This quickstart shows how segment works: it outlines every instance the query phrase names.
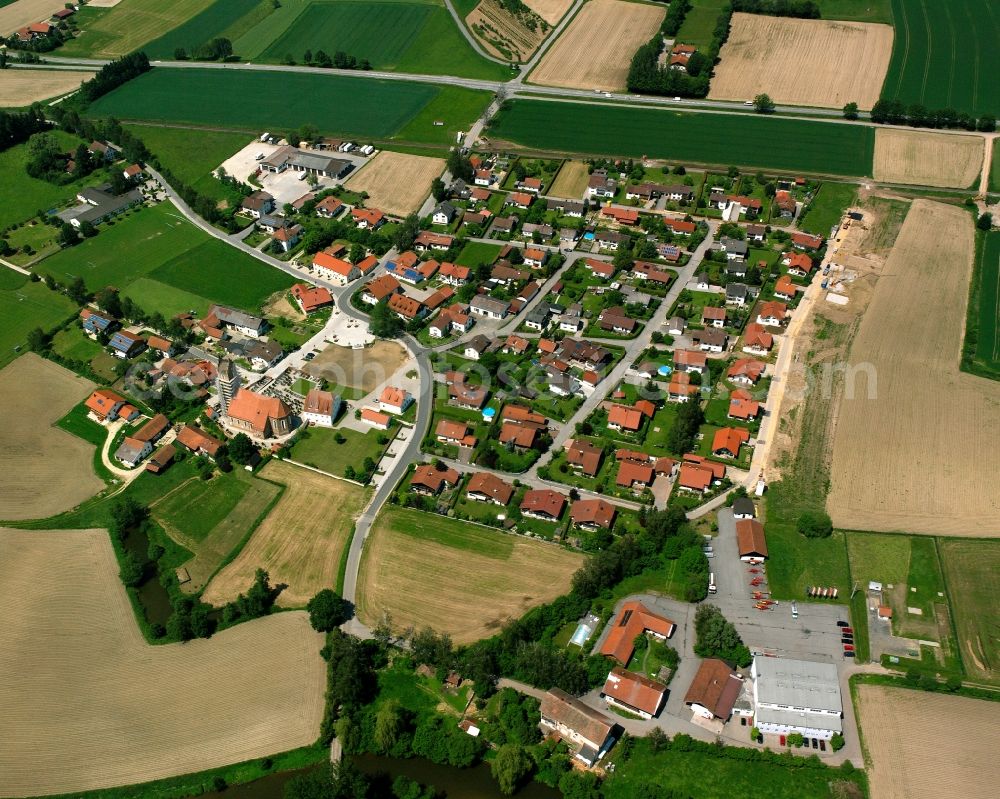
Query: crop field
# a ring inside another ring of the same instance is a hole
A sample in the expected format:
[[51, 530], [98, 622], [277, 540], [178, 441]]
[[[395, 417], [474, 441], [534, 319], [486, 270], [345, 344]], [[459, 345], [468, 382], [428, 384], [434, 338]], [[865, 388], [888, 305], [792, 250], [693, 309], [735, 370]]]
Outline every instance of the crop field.
[[0, 86], [0, 107], [23, 107], [35, 102], [65, 94], [78, 88], [81, 82], [94, 76], [92, 72], [18, 69], [4, 75], [4, 79]]
[[982, 235], [978, 248], [978, 263], [974, 278], [976, 282], [970, 295], [973, 302], [966, 330], [966, 348], [973, 350], [964, 354], [972, 361], [965, 366], [972, 373], [995, 380], [1000, 380], [1000, 292], [1000, 232], [994, 231]]
[[212, 576], [254, 528], [280, 493], [280, 487], [270, 482], [252, 477], [240, 469], [226, 475], [219, 475], [209, 481], [193, 478], [161, 498], [151, 506], [152, 514], [174, 541], [194, 553], [194, 557], [183, 564], [192, 579], [182, 587], [188, 591], [196, 591], [204, 586]]
[[499, 112], [488, 132], [489, 137], [547, 151], [628, 157], [649, 157], [704, 164], [733, 164], [746, 167], [850, 176], [871, 175], [874, 140], [873, 128], [800, 120], [768, 118], [757, 115], [698, 114], [642, 108], [625, 108], [608, 105], [515, 99]]
[[948, 593], [952, 604], [965, 673], [974, 680], [1000, 681], [1000, 540], [945, 540], [940, 542], [939, 550], [948, 586]]
[[390, 378], [408, 359], [408, 352], [396, 342], [385, 340], [379, 340], [364, 349], [356, 349], [332, 345], [325, 348], [305, 369], [308, 374], [325, 379], [337, 385], [360, 389], [366, 393], [370, 392]]
[[[448, 91], [431, 85], [348, 76], [207, 69], [154, 69], [94, 102], [87, 111], [94, 116], [112, 116], [124, 120], [186, 123], [236, 130], [288, 129], [314, 123], [325, 134], [353, 135], [362, 138], [389, 138], [398, 133], [421, 114], [431, 102]], [[439, 111], [439, 119], [445, 123], [432, 138], [427, 131], [422, 141], [446, 143], [455, 141], [452, 128], [467, 129], [487, 104], [489, 95], [484, 92], [467, 92], [483, 99], [473, 114], [465, 94], [458, 110], [460, 117]], [[252, 95], [254, 102], [244, 101]]]
[[549, 24], [555, 26], [563, 17], [572, 4], [572, 0], [526, 0], [524, 4]]
[[891, 0], [816, 0], [823, 19], [843, 20], [892, 24]]
[[68, 510], [101, 490], [105, 485], [93, 472], [93, 446], [53, 425], [95, 388], [94, 384], [56, 364], [29, 353], [0, 370], [0, 447], [5, 455], [4, 477], [0, 484], [0, 519], [13, 520], [43, 518]]
[[704, 49], [710, 46], [719, 17], [725, 5], [727, 5], [727, 0], [692, 0], [692, 6], [685, 16], [683, 23], [676, 37], [678, 43], [692, 44]]
[[101, 58], [115, 58], [142, 49], [144, 45], [199, 14], [211, 6], [213, 0], [174, 0], [168, 4], [155, 0], [123, 0], [119, 4], [93, 20], [80, 23], [81, 35], [60, 48], [60, 54], [70, 56], [91, 56]]
[[875, 135], [874, 178], [881, 182], [950, 188], [967, 188], [978, 183], [983, 165], [985, 141], [982, 137], [884, 128], [878, 128]]
[[395, 628], [428, 626], [452, 636], [456, 643], [467, 643], [495, 633], [507, 619], [519, 616], [532, 607], [551, 600], [569, 590], [571, 574], [583, 563], [583, 556], [548, 544], [409, 509], [389, 507], [382, 511], [374, 525], [362, 556], [357, 613], [368, 624], [376, 623], [388, 612]]
[[354, 522], [364, 506], [368, 493], [358, 486], [279, 461], [272, 461], [260, 473], [261, 478], [286, 485], [285, 492], [236, 558], [213, 577], [202, 597], [205, 602], [221, 606], [251, 586], [257, 567], [269, 572], [272, 583], [284, 583], [289, 586], [279, 595], [278, 604], [285, 607], [302, 607], [322, 588], [336, 588], [341, 555], [349, 542]]
[[955, 796], [957, 786], [963, 799], [987, 799], [995, 794], [995, 788], [1000, 777], [1000, 761], [996, 759], [994, 741], [990, 730], [995, 728], [995, 703], [985, 700], [931, 693], [909, 689], [860, 684], [857, 689], [857, 706], [860, 729], [871, 760], [869, 783], [872, 799], [910, 799], [914, 797]]
[[991, 164], [988, 180], [988, 190], [991, 192], [1000, 192], [1000, 137], [993, 139], [992, 147]]
[[189, 57], [193, 55], [197, 48], [214, 38], [222, 36], [235, 21], [254, 11], [260, 4], [260, 0], [212, 0], [211, 4], [201, 11], [147, 44], [142, 48], [151, 60], [173, 59], [177, 48], [184, 49]]
[[895, 34], [892, 58], [882, 93], [885, 99], [898, 99], [906, 105], [918, 103], [930, 109], [952, 108], [975, 115], [995, 114], [1000, 106], [1000, 86], [995, 78], [1000, 72], [1000, 51], [995, 45], [1000, 39], [1000, 20], [994, 0], [951, 0], [937, 3], [926, 0], [891, 0]]
[[625, 83], [632, 54], [653, 36], [665, 16], [665, 11], [659, 7], [615, 0], [590, 0], [576, 15], [529, 76], [531, 83], [568, 88], [597, 89], [616, 92], [625, 88]]
[[0, 531], [0, 598], [6, 614], [0, 637], [0, 690], [6, 726], [19, 732], [0, 747], [0, 794], [5, 797], [82, 792], [112, 786], [135, 784], [267, 756], [312, 743], [317, 738], [322, 714], [326, 669], [319, 653], [324, 637], [311, 629], [306, 613], [281, 613], [244, 623], [207, 639], [161, 646], [146, 645], [136, 623], [106, 531]]
[[393, 216], [402, 217], [417, 211], [430, 192], [431, 182], [444, 172], [446, 162], [442, 159], [411, 155], [383, 150], [362, 167], [344, 186], [353, 192], [368, 192], [367, 206], [380, 209]]
[[[1000, 529], [1000, 502], [992, 477], [1000, 471], [1000, 429], [993, 423], [1000, 398], [1000, 384], [958, 371], [974, 246], [972, 217], [961, 208], [921, 200], [913, 202], [849, 353], [848, 364], [856, 371], [839, 406], [828, 509], [837, 527], [854, 529], [985, 537]], [[936, 313], [927, 313], [927, 298], [932, 297]], [[970, 453], [975, 453], [975, 464], [970, 466]]]
[[498, 0], [481, 0], [465, 18], [466, 25], [476, 36], [482, 46], [493, 56], [521, 63], [528, 61], [546, 37], [540, 24], [532, 28], [525, 24], [522, 18], [508, 12]]
[[745, 100], [766, 92], [775, 102], [796, 105], [838, 108], [849, 102], [857, 102], [861, 109], [870, 109], [878, 99], [889, 62], [894, 31], [891, 26], [851, 22], [783, 18], [735, 12], [728, 41], [722, 47], [711, 84], [710, 99]]
[[[49, 291], [42, 283], [29, 282], [23, 277], [4, 268], [5, 279], [0, 286], [0, 316], [4, 320], [0, 328], [0, 369], [17, 357], [19, 351], [26, 350], [27, 333], [38, 326], [47, 332], [75, 312], [75, 306], [65, 295]], [[8, 274], [12, 276], [13, 280], [6, 280]]]
[[589, 169], [587, 164], [581, 161], [565, 160], [546, 194], [557, 198], [570, 199], [582, 198], [587, 188], [589, 176]]

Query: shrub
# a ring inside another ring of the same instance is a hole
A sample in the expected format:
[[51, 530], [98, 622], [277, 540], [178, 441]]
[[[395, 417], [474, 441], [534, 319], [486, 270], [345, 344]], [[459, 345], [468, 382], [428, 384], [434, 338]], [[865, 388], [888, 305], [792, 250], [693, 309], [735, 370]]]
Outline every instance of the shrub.
[[807, 538], [823, 538], [828, 537], [832, 534], [833, 528], [832, 521], [828, 514], [822, 511], [806, 511], [800, 515], [797, 524], [798, 531]]

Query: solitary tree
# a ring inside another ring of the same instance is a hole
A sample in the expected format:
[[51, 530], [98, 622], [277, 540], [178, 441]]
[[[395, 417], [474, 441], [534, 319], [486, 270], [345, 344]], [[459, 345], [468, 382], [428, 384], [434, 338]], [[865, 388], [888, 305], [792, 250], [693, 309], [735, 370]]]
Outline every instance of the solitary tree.
[[753, 104], [757, 113], [763, 113], [761, 114], [772, 113], [775, 109], [775, 104], [768, 94], [764, 93], [760, 93], [754, 99]]
[[230, 460], [239, 465], [245, 465], [251, 462], [257, 449], [249, 437], [243, 433], [239, 433], [228, 443], [228, 451]]
[[854, 120], [858, 119], [858, 104], [855, 102], [850, 102], [844, 105], [842, 110], [844, 118], [850, 120]]
[[987, 212], [982, 214], [977, 221], [977, 229], [984, 231], [988, 231], [992, 228], [993, 218], [991, 213]]
[[328, 632], [346, 622], [350, 617], [351, 613], [350, 604], [332, 589], [327, 588], [322, 590], [309, 600], [307, 607], [310, 617], [310, 621], [314, 629], [321, 632]]

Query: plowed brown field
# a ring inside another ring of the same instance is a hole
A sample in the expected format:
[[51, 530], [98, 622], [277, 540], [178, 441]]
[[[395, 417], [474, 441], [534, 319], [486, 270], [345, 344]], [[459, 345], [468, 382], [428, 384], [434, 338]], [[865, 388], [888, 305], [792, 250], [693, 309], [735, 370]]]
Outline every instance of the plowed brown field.
[[368, 493], [358, 486], [279, 461], [271, 461], [259, 476], [286, 486], [285, 492], [234, 561], [223, 568], [212, 580], [203, 595], [203, 600], [218, 606], [234, 599], [251, 586], [257, 567], [269, 572], [272, 584], [285, 583], [289, 586], [279, 595], [278, 604], [285, 607], [303, 607], [320, 589], [336, 587], [341, 554], [348, 543], [354, 521], [360, 513]]
[[875, 180], [893, 183], [952, 188], [966, 188], [978, 181], [985, 156], [985, 140], [978, 136], [877, 128], [875, 136], [874, 174]]
[[590, 0], [574, 18], [528, 77], [531, 83], [570, 88], [597, 89], [604, 91], [624, 90], [631, 58], [638, 48], [652, 37], [666, 15], [663, 8], [618, 0]]
[[987, 799], [996, 795], [996, 787], [1000, 782], [1000, 761], [996, 756], [996, 703], [985, 700], [862, 684], [858, 689], [858, 720], [872, 761], [869, 780], [872, 799], [930, 799], [934, 797], [961, 797], [965, 799]]
[[318, 736], [324, 701], [325, 667], [319, 653], [324, 638], [312, 630], [305, 612], [281, 613], [243, 624], [208, 639], [153, 647], [143, 641], [122, 583], [108, 534], [103, 531], [0, 531], [0, 604], [5, 618], [0, 628], [0, 701], [4, 744], [0, 748], [0, 797], [82, 792], [110, 786], [134, 784], [262, 757], [312, 743]]
[[856, 101], [861, 109], [870, 109], [878, 99], [891, 57], [893, 30], [890, 25], [854, 22], [796, 19], [741, 13], [734, 13], [729, 38], [720, 51], [720, 61], [715, 67], [709, 95], [710, 99], [745, 100], [766, 92], [776, 103], [837, 108]]
[[973, 220], [966, 210], [921, 199], [913, 202], [848, 355], [848, 368], [875, 373], [876, 385], [862, 377], [844, 391], [834, 443], [831, 488], [827, 506], [836, 526], [849, 529], [992, 537], [1000, 530], [1000, 493], [996, 488], [996, 475], [1000, 473], [1000, 427], [996, 423], [1000, 399], [1000, 384], [958, 371], [974, 247]]

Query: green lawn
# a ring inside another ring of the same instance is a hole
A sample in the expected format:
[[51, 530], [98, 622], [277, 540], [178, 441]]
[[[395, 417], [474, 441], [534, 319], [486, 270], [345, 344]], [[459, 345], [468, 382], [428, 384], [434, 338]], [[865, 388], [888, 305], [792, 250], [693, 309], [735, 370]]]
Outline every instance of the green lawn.
[[1000, 84], [995, 78], [1000, 72], [1000, 50], [995, 46], [1000, 39], [1000, 18], [997, 14], [995, 0], [952, 0], [934, 3], [923, 0], [891, 0], [895, 32], [892, 57], [882, 91], [882, 98], [901, 100], [906, 106], [917, 102], [933, 110], [951, 108], [974, 115], [995, 114], [1000, 106]]
[[66, 415], [56, 422], [56, 426], [98, 447], [102, 447], [106, 439], [107, 435], [105, 428], [88, 417], [88, 409], [81, 403], [69, 411]]
[[993, 148], [988, 188], [990, 192], [1000, 192], [1000, 138], [993, 139]]
[[614, 156], [651, 157], [710, 164], [733, 164], [744, 167], [851, 176], [871, 175], [875, 129], [798, 119], [774, 118], [751, 114], [710, 114], [533, 100], [511, 100], [494, 119], [489, 132], [494, 138], [544, 150]]
[[171, 286], [149, 277], [141, 277], [129, 285], [123, 293], [134, 301], [143, 309], [149, 313], [160, 312], [166, 319], [184, 312], [193, 312], [197, 315], [203, 315], [211, 304], [205, 297]]
[[[183, 48], [190, 58], [197, 48], [214, 38], [221, 36], [233, 26], [245, 15], [256, 15], [257, 8], [263, 5], [262, 0], [215, 0], [202, 11], [188, 18], [181, 24], [145, 45], [142, 49], [151, 60], [173, 59], [176, 48]], [[274, 7], [270, 0], [264, 0], [268, 6]]]
[[196, 480], [189, 483], [180, 491], [175, 492], [156, 505], [154, 513], [158, 520], [173, 528], [181, 530], [193, 539], [201, 541], [224, 519], [236, 508], [248, 490], [249, 482], [222, 475], [208, 481]]
[[727, 4], [726, 0], [692, 0], [692, 4], [676, 37], [678, 43], [692, 44], [702, 48], [707, 48], [711, 44], [718, 19], [723, 9]]
[[977, 233], [977, 259], [970, 287], [969, 307], [967, 313], [966, 331], [961, 364], [963, 370], [991, 379], [1000, 380], [1000, 298], [1000, 230], [987, 233]]
[[88, 362], [104, 351], [101, 345], [87, 336], [80, 327], [73, 325], [59, 332], [53, 339], [52, 348], [60, 356], [72, 360]]
[[[393, 435], [392, 431], [379, 431], [374, 429], [364, 433], [349, 429], [338, 429], [312, 428], [295, 442], [291, 455], [291, 459], [341, 477], [348, 465], [361, 472], [364, 460], [369, 457], [377, 461], [388, 445], [379, 444], [378, 439], [380, 435]], [[338, 433], [346, 440], [339, 445], [334, 438]]]
[[891, 0], [816, 0], [823, 19], [830, 19], [892, 24]]
[[[454, 143], [458, 131], [467, 131], [484, 110], [490, 101], [490, 93], [454, 86], [442, 86], [439, 92], [422, 110], [400, 129], [394, 138], [400, 141], [431, 144]], [[440, 152], [416, 153], [440, 157]], [[436, 121], [444, 124], [434, 125]]]
[[854, 202], [857, 194], [856, 186], [849, 184], [826, 182], [822, 185], [807, 211], [799, 221], [798, 226], [802, 230], [827, 237], [832, 227], [839, 223], [845, 209]]
[[[0, 289], [0, 316], [3, 320], [0, 330], [0, 368], [4, 367], [20, 353], [26, 351], [26, 334], [37, 326], [48, 332], [76, 312], [76, 307], [65, 295], [49, 291], [41, 282], [25, 282], [18, 286]], [[12, 284], [8, 278], [3, 283]]]
[[[389, 139], [422, 111], [443, 90], [432, 85], [349, 76], [208, 69], [154, 69], [101, 98], [90, 106], [89, 113], [96, 116], [112, 116], [129, 120], [175, 122], [252, 131], [294, 128], [307, 123], [315, 124], [324, 134], [338, 134]], [[449, 142], [447, 130], [443, 125], [439, 142]]]
[[939, 543], [940, 556], [947, 582], [947, 592], [953, 613], [965, 671], [970, 678], [1000, 681], [1000, 650], [997, 633], [1000, 628], [1000, 541], [979, 539], [942, 539]]
[[491, 264], [496, 260], [502, 248], [501, 245], [491, 244], [483, 242], [468, 242], [456, 259], [456, 263], [472, 267], [476, 267], [479, 263]]

